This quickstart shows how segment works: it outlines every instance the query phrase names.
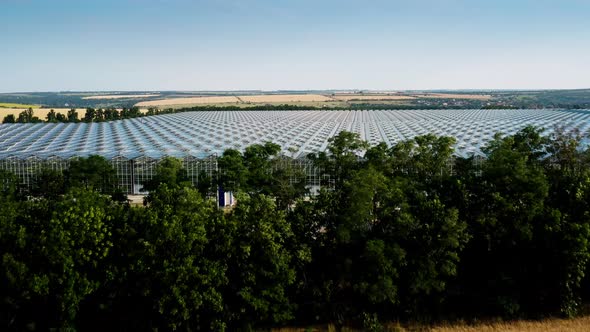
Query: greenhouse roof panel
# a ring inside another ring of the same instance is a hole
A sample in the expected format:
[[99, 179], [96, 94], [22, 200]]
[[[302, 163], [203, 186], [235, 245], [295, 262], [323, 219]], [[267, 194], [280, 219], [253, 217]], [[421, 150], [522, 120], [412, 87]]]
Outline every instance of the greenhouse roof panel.
[[129, 158], [174, 156], [178, 157], [191, 156], [202, 158], [215, 154], [219, 155], [228, 148], [242, 150], [250, 145], [270, 141], [280, 145], [286, 154], [297, 157], [326, 149], [329, 139], [344, 130], [355, 132], [373, 145], [383, 141], [389, 145], [428, 133], [457, 137], [456, 155], [481, 154], [481, 147], [491, 140], [495, 133], [512, 134], [528, 125], [546, 128], [546, 133], [551, 133], [555, 126], [563, 126], [566, 132], [577, 130], [583, 135], [590, 134], [590, 110], [378, 110], [322, 111], [210, 111], [178, 113], [99, 123], [0, 124], [0, 159], [12, 157], [23, 158], [34, 156], [42, 158], [84, 156], [95, 154], [111, 158], [118, 156]]

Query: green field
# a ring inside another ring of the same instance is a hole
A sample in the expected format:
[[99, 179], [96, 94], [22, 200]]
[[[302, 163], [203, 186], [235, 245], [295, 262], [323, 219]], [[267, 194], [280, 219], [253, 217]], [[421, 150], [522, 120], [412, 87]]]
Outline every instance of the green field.
[[21, 108], [25, 109], [32, 108], [36, 108], [39, 106], [37, 105], [27, 104], [9, 103], [0, 103], [0, 108]]

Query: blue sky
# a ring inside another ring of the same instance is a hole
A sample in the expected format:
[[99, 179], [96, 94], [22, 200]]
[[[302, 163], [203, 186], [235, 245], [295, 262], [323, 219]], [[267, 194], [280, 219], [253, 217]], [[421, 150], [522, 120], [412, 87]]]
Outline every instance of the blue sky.
[[411, 89], [521, 89], [544, 88], [590, 88], [590, 0], [430, 0], [350, 1], [222, 0], [200, 1], [176, 0], [67, 0], [0, 0], [0, 92], [84, 90], [123, 90], [356, 89], [398, 90]]

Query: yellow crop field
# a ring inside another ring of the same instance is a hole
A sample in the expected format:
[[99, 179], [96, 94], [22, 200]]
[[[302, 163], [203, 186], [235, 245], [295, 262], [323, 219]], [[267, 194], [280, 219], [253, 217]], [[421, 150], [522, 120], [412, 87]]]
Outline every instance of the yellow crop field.
[[[16, 118], [23, 111], [29, 108], [0, 108], [0, 122], [6, 115], [13, 114]], [[33, 115], [40, 118], [40, 119], [45, 120], [48, 113], [51, 109], [47, 108], [33, 108]], [[70, 109], [68, 108], [54, 108], [55, 113], [60, 113], [66, 115]], [[77, 109], [80, 118], [85, 114], [85, 109]]]
[[143, 107], [169, 106], [176, 105], [182, 105], [205, 104], [232, 103], [240, 103], [239, 99], [234, 96], [212, 96], [208, 97], [195, 97], [173, 98], [160, 100], [146, 101], [138, 103], [134, 106]]
[[306, 105], [302, 103], [319, 103], [320, 107], [329, 102], [339, 102], [345, 105], [350, 102], [360, 101], [375, 102], [394, 102], [399, 101], [414, 100], [422, 98], [435, 99], [459, 99], [488, 100], [492, 98], [492, 95], [474, 94], [448, 93], [423, 93], [417, 94], [395, 93], [374, 93], [370, 94], [348, 93], [338, 93], [333, 95], [311, 94], [273, 94], [251, 95], [225, 96], [204, 96], [173, 98], [139, 102], [135, 106], [141, 107], [181, 107], [205, 105], [223, 106], [228, 105], [244, 106], [269, 104], [274, 105], [284, 104], [301, 105]]
[[173, 98], [160, 100], [146, 101], [138, 103], [134, 106], [143, 107], [169, 106], [188, 105], [205, 105], [228, 104], [266, 104], [312, 102], [319, 102], [336, 101], [332, 97], [316, 94], [288, 94], [280, 95], [252, 95], [230, 96], [211, 96], [195, 97]]
[[252, 103], [276, 103], [301, 102], [314, 102], [333, 101], [334, 99], [330, 97], [322, 95], [316, 94], [286, 94], [284, 95], [258, 95], [238, 96], [242, 101]]

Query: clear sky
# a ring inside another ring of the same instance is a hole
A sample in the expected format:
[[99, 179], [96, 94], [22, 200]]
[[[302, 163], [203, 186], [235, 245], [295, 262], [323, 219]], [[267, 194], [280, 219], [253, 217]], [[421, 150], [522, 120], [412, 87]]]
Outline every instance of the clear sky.
[[585, 0], [336, 0], [254, 0], [250, 1], [228, 0], [195, 1], [179, 0], [0, 0], [0, 92], [29, 91], [143, 90], [336, 89], [521, 89], [544, 88], [590, 88], [590, 0]]

